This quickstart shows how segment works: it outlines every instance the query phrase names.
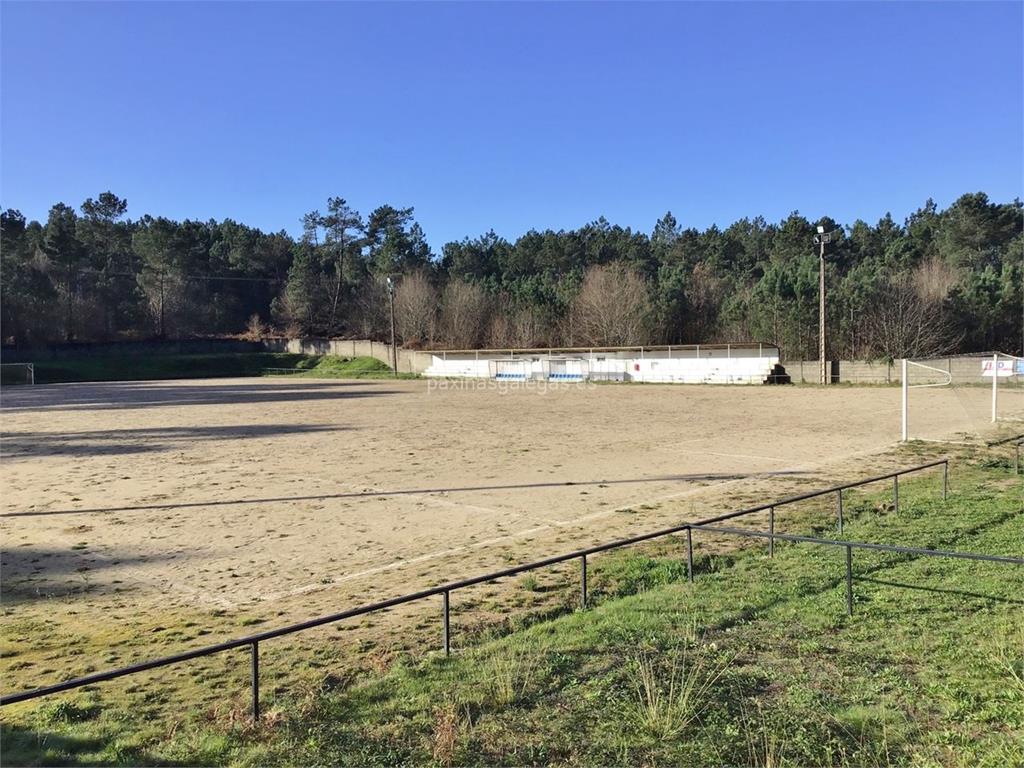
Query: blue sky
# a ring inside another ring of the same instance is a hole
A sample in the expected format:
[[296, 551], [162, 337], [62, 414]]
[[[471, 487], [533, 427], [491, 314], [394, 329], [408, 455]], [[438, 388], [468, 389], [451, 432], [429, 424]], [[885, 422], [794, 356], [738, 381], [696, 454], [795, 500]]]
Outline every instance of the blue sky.
[[433, 246], [492, 228], [511, 239], [531, 228], [572, 228], [599, 217], [646, 231], [669, 208], [685, 226], [725, 225], [746, 214], [779, 220], [795, 208], [812, 218], [827, 214], [848, 224], [858, 217], [873, 221], [888, 211], [901, 219], [931, 196], [943, 207], [965, 191], [984, 191], [1000, 202], [1024, 195], [1023, 3], [741, 3], [617, 4], [91, 3], [5, 2], [0, 6], [0, 203], [41, 219], [57, 200], [75, 205], [107, 189], [129, 199], [129, 215], [235, 219], [268, 230], [300, 231], [300, 216], [338, 194], [365, 214], [378, 204], [412, 205]]

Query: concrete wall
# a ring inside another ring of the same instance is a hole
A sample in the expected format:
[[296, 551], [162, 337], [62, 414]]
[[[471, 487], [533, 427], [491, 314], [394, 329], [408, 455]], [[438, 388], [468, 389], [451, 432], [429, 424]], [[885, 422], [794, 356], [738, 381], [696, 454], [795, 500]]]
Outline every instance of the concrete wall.
[[[842, 383], [875, 384], [901, 383], [901, 362], [839, 360], [830, 362], [832, 381]], [[991, 384], [991, 377], [982, 377], [982, 363], [986, 360], [991, 360], [991, 356], [978, 355], [974, 356], [957, 356], [914, 361], [953, 375], [953, 383], [964, 384]], [[819, 360], [806, 361], [788, 361], [783, 364], [794, 383], [819, 383]], [[913, 367], [909, 378], [911, 383], [939, 382], [944, 378], [941, 374]]]
[[[392, 350], [389, 344], [368, 340], [348, 340], [313, 338], [303, 339], [267, 338], [262, 341], [263, 350], [270, 352], [284, 352], [311, 355], [333, 355], [343, 357], [374, 357], [390, 366], [392, 362]], [[398, 348], [398, 371], [404, 373], [422, 373], [431, 363], [431, 355], [428, 353]]]
[[646, 357], [642, 359], [633, 359], [628, 368], [629, 380], [654, 383], [708, 383], [763, 384], [778, 361], [778, 357], [703, 358], [662, 358]]
[[642, 353], [638, 350], [609, 352], [582, 352], [575, 355], [549, 355], [545, 353], [522, 353], [501, 355], [497, 351], [433, 353], [431, 365], [424, 375], [449, 378], [469, 378], [581, 380], [594, 374], [594, 378], [666, 383], [764, 383], [778, 361], [778, 357], [756, 356], [759, 349], [755, 348], [741, 357], [727, 357], [724, 350], [719, 354], [679, 356], [677, 351], [659, 350]]

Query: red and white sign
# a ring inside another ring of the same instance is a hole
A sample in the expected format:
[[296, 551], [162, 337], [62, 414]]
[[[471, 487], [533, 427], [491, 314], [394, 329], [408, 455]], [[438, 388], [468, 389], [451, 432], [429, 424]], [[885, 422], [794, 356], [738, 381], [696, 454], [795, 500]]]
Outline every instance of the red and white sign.
[[999, 377], [1008, 377], [1014, 375], [1014, 360], [1002, 360], [994, 361], [990, 359], [982, 361], [982, 377], [993, 377], [993, 363], [997, 361], [996, 375]]

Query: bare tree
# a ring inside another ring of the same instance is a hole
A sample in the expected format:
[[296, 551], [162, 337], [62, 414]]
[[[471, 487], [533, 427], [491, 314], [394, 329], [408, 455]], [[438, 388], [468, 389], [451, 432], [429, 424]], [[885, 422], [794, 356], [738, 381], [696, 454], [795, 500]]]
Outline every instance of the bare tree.
[[622, 346], [648, 343], [649, 326], [652, 304], [647, 284], [635, 270], [625, 264], [614, 263], [594, 266], [588, 269], [578, 293], [572, 304], [570, 311], [574, 343], [598, 346]]
[[913, 289], [921, 299], [931, 302], [943, 302], [948, 296], [951, 289], [960, 282], [961, 276], [960, 271], [938, 256], [932, 256], [914, 268], [912, 275]]
[[947, 315], [943, 303], [923, 297], [918, 291], [912, 274], [904, 273], [892, 277], [880, 291], [875, 301], [872, 314], [867, 323], [871, 347], [877, 354], [890, 359], [931, 357], [943, 354], [958, 343], [952, 324]]
[[389, 338], [390, 329], [389, 308], [389, 301], [386, 285], [383, 279], [370, 278], [364, 281], [357, 292], [354, 304], [354, 316], [351, 321], [352, 328], [360, 338], [381, 339]]
[[398, 334], [404, 346], [429, 346], [433, 344], [436, 332], [438, 308], [438, 294], [427, 275], [420, 271], [408, 274], [400, 280], [395, 291], [395, 309]]
[[507, 296], [502, 296], [491, 323], [489, 345], [498, 348], [531, 348], [540, 346], [545, 335], [545, 326], [535, 309], [529, 306], [522, 306], [512, 300]]
[[485, 338], [491, 306], [486, 292], [477, 284], [455, 279], [449, 282], [443, 291], [441, 305], [441, 332], [444, 343], [451, 348], [475, 348], [480, 346]]

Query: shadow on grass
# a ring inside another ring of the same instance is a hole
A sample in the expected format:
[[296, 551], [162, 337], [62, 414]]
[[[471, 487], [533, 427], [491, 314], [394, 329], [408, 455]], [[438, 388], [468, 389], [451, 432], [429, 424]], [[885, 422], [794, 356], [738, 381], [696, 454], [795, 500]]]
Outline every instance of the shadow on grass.
[[86, 766], [154, 765], [175, 766], [187, 764], [167, 760], [137, 749], [121, 749], [110, 739], [91, 736], [74, 736], [12, 724], [1, 724], [0, 729], [0, 763], [6, 766]]
[[106, 582], [96, 580], [93, 574], [97, 571], [127, 565], [135, 567], [148, 563], [172, 559], [177, 555], [173, 552], [145, 555], [133, 555], [105, 549], [102, 554], [90, 552], [87, 547], [62, 549], [30, 547], [13, 547], [7, 546], [0, 550], [0, 602], [6, 605], [44, 600], [71, 595], [81, 596], [86, 593], [111, 587]]
[[963, 590], [933, 587], [866, 577], [855, 577], [854, 581], [884, 586], [923, 591], [934, 593], [954, 595], [1024, 606], [1024, 600]]

